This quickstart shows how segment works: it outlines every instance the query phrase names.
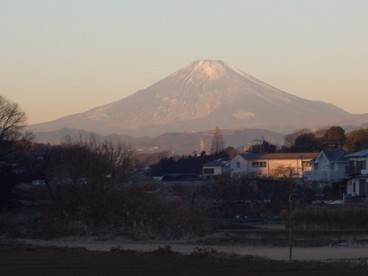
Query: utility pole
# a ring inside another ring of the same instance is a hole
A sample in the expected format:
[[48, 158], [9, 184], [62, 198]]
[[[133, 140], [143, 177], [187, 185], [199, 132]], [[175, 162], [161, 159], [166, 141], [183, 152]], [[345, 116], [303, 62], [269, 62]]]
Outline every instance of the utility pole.
[[292, 172], [290, 169], [289, 191], [289, 211], [288, 224], [289, 230], [288, 228], [289, 236], [289, 259], [291, 262], [292, 258], [292, 242], [293, 240], [292, 233], [293, 235], [292, 230], [292, 204], [293, 200], [292, 193], [292, 183], [291, 178]]

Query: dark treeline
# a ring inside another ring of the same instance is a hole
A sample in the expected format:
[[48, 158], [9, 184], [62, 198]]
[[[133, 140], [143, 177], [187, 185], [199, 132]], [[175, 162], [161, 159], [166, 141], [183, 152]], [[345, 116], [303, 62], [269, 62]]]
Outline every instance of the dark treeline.
[[[138, 166], [134, 150], [126, 145], [116, 145], [109, 142], [98, 143], [93, 139], [74, 142], [66, 142], [58, 146], [42, 145], [26, 140], [19, 140], [3, 143], [1, 158], [1, 214], [9, 214], [23, 210], [33, 210], [32, 216], [27, 221], [15, 222], [15, 215], [0, 223], [3, 233], [9, 233], [13, 235], [39, 237], [55, 237], [67, 235], [121, 235], [137, 238], [177, 238], [207, 234], [219, 226], [217, 221], [239, 217], [248, 217], [262, 219], [281, 217], [288, 212], [289, 183], [284, 181], [244, 178], [232, 179], [225, 176], [197, 187], [181, 184], [166, 186], [151, 181], [147, 178], [138, 180], [136, 174]], [[202, 163], [221, 158], [229, 158], [229, 153], [225, 151], [211, 155], [185, 156], [177, 158], [162, 158], [152, 169], [163, 167], [172, 172], [193, 172], [193, 164], [199, 171]], [[317, 199], [316, 191], [308, 189], [295, 194], [300, 195], [295, 203], [305, 206]], [[44, 179], [46, 185], [31, 189], [24, 190], [17, 187], [19, 183], [29, 182], [35, 179]], [[341, 197], [338, 189], [325, 189], [323, 198], [332, 198]], [[313, 220], [313, 227], [322, 229], [323, 217]], [[295, 214], [295, 223], [300, 220], [300, 212]], [[29, 202], [30, 206], [23, 206], [18, 202]], [[312, 227], [307, 220], [302, 227]], [[294, 192], [296, 185], [292, 183]], [[165, 171], [158, 171], [159, 175]]]
[[275, 152], [317, 152], [328, 149], [335, 148], [340, 148], [349, 151], [353, 151], [362, 150], [368, 148], [368, 129], [366, 128], [354, 130], [346, 134], [344, 129], [339, 126], [331, 126], [333, 127], [313, 131], [309, 129], [301, 129], [293, 132], [285, 136], [285, 140], [284, 144], [278, 150], [276, 146], [265, 140], [264, 140], [259, 144], [252, 145], [248, 151], [254, 153], [266, 152], [270, 153]]
[[[324, 129], [320, 129], [314, 132], [308, 129], [301, 129], [285, 136], [285, 142], [283, 146], [278, 147], [266, 140], [261, 140], [261, 143], [251, 145], [246, 151], [250, 153], [264, 153], [287, 152], [318, 152], [333, 148], [341, 148], [347, 151], [361, 150], [368, 147], [368, 129], [358, 129], [346, 134], [344, 129], [339, 126], [334, 126]], [[229, 159], [234, 156], [235, 149], [228, 146], [225, 150], [208, 155], [204, 152], [199, 155], [177, 156], [163, 157], [157, 162], [150, 166], [152, 176], [161, 176], [166, 174], [185, 173], [191, 173], [200, 174], [202, 169], [202, 165], [216, 159]], [[218, 138], [218, 132], [215, 132], [217, 136]]]
[[281, 149], [282, 151], [297, 152], [310, 152], [314, 151], [314, 152], [332, 148], [341, 148], [347, 151], [353, 151], [362, 150], [368, 148], [368, 129], [366, 128], [354, 130], [346, 134], [344, 129], [339, 126], [333, 126], [326, 129], [320, 129], [314, 132], [310, 130], [306, 129], [299, 130], [294, 132], [290, 134], [285, 136], [285, 144]]
[[[69, 139], [57, 146], [46, 145], [34, 143], [31, 134], [23, 131], [26, 117], [16, 104], [9, 101], [0, 96], [0, 235], [5, 234], [36, 237], [53, 237], [69, 235], [124, 235], [136, 238], [180, 238], [185, 236], [202, 235], [216, 228], [216, 221], [237, 217], [249, 217], [266, 218], [279, 217], [287, 213], [289, 202], [290, 182], [265, 179], [219, 177], [202, 185], [186, 184], [165, 185], [153, 181], [141, 173], [148, 159], [157, 161], [151, 166], [151, 176], [173, 173], [201, 173], [203, 164], [218, 159], [229, 159], [237, 153], [232, 147], [225, 148], [220, 130], [216, 128], [210, 155], [204, 153], [186, 156], [148, 156], [139, 160], [133, 147], [122, 143], [114, 143], [110, 141], [98, 141], [93, 137], [73, 141]], [[351, 151], [368, 148], [368, 129], [359, 129], [346, 134], [344, 129], [337, 125], [330, 128], [312, 132], [306, 129], [294, 132], [286, 136], [285, 143], [279, 151], [319, 151], [323, 149], [338, 147]], [[316, 199], [316, 191], [308, 188], [298, 192], [294, 204], [306, 205]], [[248, 152], [275, 152], [278, 148], [267, 141], [251, 146]], [[293, 214], [300, 227], [309, 227], [310, 224], [303, 222], [303, 217], [316, 217], [315, 213], [301, 212]], [[325, 198], [335, 198], [341, 196], [340, 190], [333, 187], [327, 187], [323, 190]], [[318, 213], [319, 220], [312, 221], [318, 228], [325, 220], [324, 213]], [[334, 219], [328, 227], [336, 227], [338, 219]], [[297, 183], [291, 183], [293, 194]], [[366, 210], [360, 209], [356, 212], [366, 214]], [[366, 223], [358, 225], [366, 228]]]
[[207, 156], [205, 152], [203, 152], [199, 155], [193, 155], [177, 157], [167, 157], [160, 159], [157, 163], [150, 166], [152, 176], [162, 176], [166, 174], [186, 174], [184, 173], [201, 174], [202, 172], [202, 165], [208, 162], [218, 159], [229, 159], [230, 155], [226, 150], [220, 152], [211, 154]]

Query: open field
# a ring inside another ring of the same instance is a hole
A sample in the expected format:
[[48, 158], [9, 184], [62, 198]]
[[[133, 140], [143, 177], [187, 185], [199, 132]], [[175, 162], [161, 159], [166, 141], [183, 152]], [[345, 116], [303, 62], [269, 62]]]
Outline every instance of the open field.
[[[205, 245], [197, 242], [157, 241], [149, 241], [109, 240], [79, 239], [36, 240], [31, 240], [21, 239], [17, 241], [23, 244], [31, 244], [37, 246], [48, 247], [53, 246], [61, 248], [84, 248], [88, 250], [106, 252], [114, 249], [142, 252], [151, 252], [160, 248], [170, 247], [172, 251], [183, 254], [190, 254], [194, 251], [199, 250], [214, 250], [217, 252], [222, 252], [228, 254], [234, 254], [242, 256], [256, 256], [269, 259], [282, 261], [289, 260], [289, 248], [277, 246], [253, 246], [237, 244], [215, 245], [217, 244]], [[326, 261], [349, 260], [359, 260], [368, 259], [368, 247], [362, 246], [324, 246], [322, 247], [293, 247], [292, 252], [293, 260], [304, 261]]]
[[134, 240], [114, 237], [96, 238], [91, 236], [62, 238], [45, 240], [41, 239], [12, 238], [0, 237], [0, 275], [284, 275], [368, 275], [368, 252], [367, 233], [363, 231], [293, 231], [294, 242], [308, 246], [294, 246], [292, 250], [293, 261], [289, 261], [288, 234], [282, 227], [266, 226], [258, 228], [229, 229], [200, 238], [165, 241], [153, 240]]
[[366, 260], [355, 262], [280, 261], [255, 257], [234, 255], [221, 253], [211, 250], [198, 250], [189, 254], [182, 254], [174, 252], [167, 247], [160, 248], [149, 252], [140, 252], [127, 250], [97, 251], [92, 251], [82, 248], [72, 248], [42, 247], [26, 245], [7, 244], [0, 245], [0, 275], [258, 275], [332, 275], [336, 276], [343, 275], [367, 275], [368, 267]]

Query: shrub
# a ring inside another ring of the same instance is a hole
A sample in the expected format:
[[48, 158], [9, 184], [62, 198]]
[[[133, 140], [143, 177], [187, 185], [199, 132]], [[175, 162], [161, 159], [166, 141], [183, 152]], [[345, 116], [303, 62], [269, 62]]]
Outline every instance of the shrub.
[[301, 209], [293, 210], [291, 219], [293, 227], [297, 229], [306, 229], [329, 230], [354, 230], [358, 229], [363, 230], [368, 230], [368, 206], [360, 205], [356, 206], [352, 206], [332, 207], [325, 206], [321, 207], [306, 207]]

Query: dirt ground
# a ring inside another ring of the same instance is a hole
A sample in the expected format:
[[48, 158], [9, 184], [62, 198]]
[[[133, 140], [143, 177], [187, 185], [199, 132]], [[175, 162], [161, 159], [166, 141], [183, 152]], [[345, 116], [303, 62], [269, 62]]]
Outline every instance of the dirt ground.
[[[201, 239], [187, 240], [167, 241], [163, 240], [159, 241], [153, 240], [149, 241], [112, 238], [113, 239], [101, 239], [94, 237], [68, 237], [50, 240], [30, 239], [17, 239], [12, 241], [17, 243], [45, 247], [52, 247], [85, 248], [91, 251], [109, 251], [113, 248], [118, 248], [131, 251], [144, 252], [154, 251], [161, 247], [171, 246], [172, 251], [188, 255], [194, 251], [199, 250], [213, 250], [229, 254], [234, 254], [242, 256], [247, 256], [251, 255], [269, 259], [282, 261], [289, 260], [289, 248], [285, 246], [275, 246], [271, 245], [253, 246], [246, 243], [242, 243], [239, 239], [222, 241], [223, 234], [218, 235], [216, 234]], [[314, 247], [298, 247], [294, 246], [292, 250], [292, 256], [293, 260], [304, 261], [324, 261], [353, 259], [354, 260], [364, 259], [368, 260], [368, 246], [360, 244], [351, 244], [347, 243], [342, 245]]]
[[154, 251], [144, 253], [126, 250], [116, 250], [109, 252], [91, 251], [81, 248], [64, 248], [31, 246], [7, 243], [0, 245], [0, 275], [255, 275], [259, 276], [266, 275], [321, 275], [325, 276], [330, 275], [368, 275], [368, 265], [366, 259], [352, 262], [282, 261], [271, 260], [258, 257], [233, 255], [221, 253], [203, 251], [186, 254], [174, 253], [168, 248], [160, 248]]

